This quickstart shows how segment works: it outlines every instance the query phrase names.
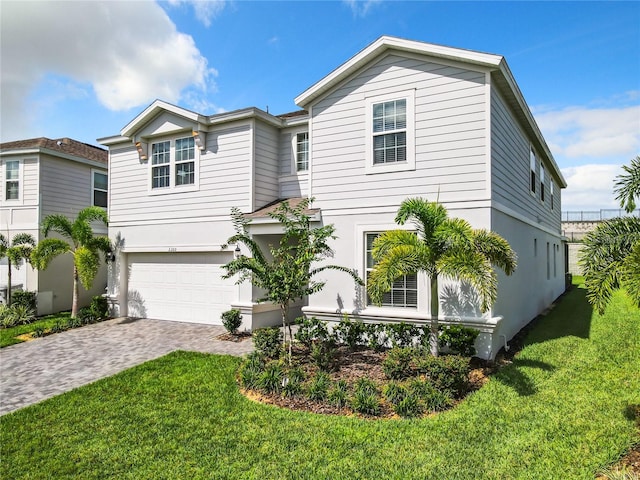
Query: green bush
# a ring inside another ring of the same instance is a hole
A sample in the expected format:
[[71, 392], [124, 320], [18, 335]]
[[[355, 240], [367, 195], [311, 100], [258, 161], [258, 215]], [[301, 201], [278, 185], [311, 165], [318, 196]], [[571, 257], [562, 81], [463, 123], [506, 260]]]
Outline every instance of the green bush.
[[328, 340], [313, 344], [310, 355], [312, 362], [321, 370], [327, 372], [335, 370], [337, 367], [337, 358], [338, 352], [335, 344], [333, 340]]
[[265, 365], [263, 357], [257, 352], [252, 352], [244, 360], [240, 368], [239, 375], [242, 386], [247, 389], [254, 389], [258, 388], [259, 379]]
[[385, 327], [390, 340], [393, 347], [408, 347], [413, 346], [414, 338], [421, 336], [421, 329], [413, 325], [403, 322], [398, 323], [391, 323], [385, 324]]
[[421, 397], [423, 400], [427, 409], [428, 410], [434, 412], [443, 411], [449, 408], [453, 405], [453, 400], [451, 396], [446, 392], [441, 391], [433, 389], [427, 394]]
[[103, 296], [94, 296], [89, 307], [90, 311], [97, 320], [101, 320], [105, 319], [109, 317], [109, 307], [107, 298]]
[[348, 383], [344, 380], [338, 380], [331, 388], [328, 393], [327, 398], [328, 402], [332, 405], [336, 407], [341, 408], [345, 406], [348, 402]]
[[60, 319], [58, 320], [56, 320], [56, 321], [50, 329], [51, 333], [60, 333], [65, 331], [68, 329], [65, 321]]
[[357, 346], [365, 344], [364, 340], [365, 328], [364, 324], [360, 321], [351, 321], [347, 316], [338, 323], [338, 324], [334, 329], [334, 333], [338, 342], [347, 345], [353, 351]]
[[420, 416], [422, 413], [422, 408], [421, 403], [418, 398], [414, 393], [409, 392], [406, 396], [393, 406], [394, 412], [402, 417], [407, 418], [412, 418]]
[[302, 391], [302, 382], [304, 381], [305, 375], [301, 368], [296, 367], [291, 369], [285, 374], [284, 381], [284, 386], [282, 392], [283, 396], [287, 397], [291, 397], [299, 395]]
[[37, 311], [37, 296], [36, 292], [24, 291], [19, 290], [12, 293], [11, 297], [11, 301], [12, 305], [20, 305], [24, 306], [33, 311]]
[[17, 304], [13, 304], [10, 306], [0, 305], [0, 326], [3, 328], [7, 328], [30, 323], [35, 319], [35, 311], [25, 305]]
[[221, 317], [223, 325], [228, 332], [232, 334], [236, 333], [242, 322], [242, 316], [240, 310], [236, 309], [232, 309], [222, 313]]
[[84, 307], [78, 310], [77, 317], [81, 321], [81, 325], [86, 325], [95, 323], [99, 321], [99, 317], [97, 317], [91, 307]]
[[69, 317], [66, 321], [66, 325], [67, 329], [71, 329], [75, 328], [80, 327], [84, 324], [81, 318], [75, 317]]
[[377, 352], [379, 352], [387, 348], [389, 337], [388, 337], [386, 328], [384, 324], [377, 324], [373, 323], [364, 325], [366, 340], [367, 338], [367, 346]]
[[468, 377], [470, 370], [470, 365], [469, 358], [455, 355], [448, 355], [437, 357], [433, 357], [429, 355], [424, 355], [419, 359], [417, 367], [418, 372], [425, 375], [436, 390], [448, 393], [452, 396], [457, 398], [466, 391], [468, 383]]
[[372, 415], [377, 415], [380, 413], [381, 407], [377, 388], [374, 382], [366, 378], [359, 378], [355, 385], [353, 395], [351, 399], [351, 408], [355, 411], [363, 414]]
[[39, 325], [35, 326], [33, 331], [32, 333], [32, 337], [36, 338], [43, 337], [45, 334], [45, 329], [42, 325]]
[[449, 351], [453, 354], [461, 355], [470, 357], [476, 354], [475, 341], [480, 332], [474, 329], [465, 327], [458, 325], [448, 325], [440, 327], [439, 338], [439, 343], [440, 347], [448, 347]]
[[322, 401], [327, 398], [328, 392], [331, 382], [329, 375], [325, 372], [319, 371], [311, 381], [307, 387], [307, 397], [311, 400], [318, 401]]
[[396, 347], [389, 350], [381, 366], [386, 377], [390, 379], [400, 380], [414, 375], [413, 361], [415, 355], [416, 349], [410, 347], [402, 348]]
[[267, 393], [278, 393], [282, 390], [284, 374], [282, 366], [279, 362], [271, 362], [265, 366], [258, 379], [258, 388]]
[[278, 358], [282, 350], [282, 342], [283, 338], [282, 333], [278, 327], [270, 327], [266, 328], [262, 328], [258, 329], [253, 332], [253, 342], [257, 352], [264, 357], [273, 359]]
[[394, 381], [392, 381], [383, 387], [383, 395], [386, 400], [391, 404], [395, 405], [401, 402], [407, 395], [409, 393], [406, 387]]
[[295, 335], [295, 339], [307, 347], [306, 348], [311, 349], [313, 344], [317, 342], [323, 342], [328, 341], [331, 337], [328, 330], [326, 322], [318, 319], [316, 317], [306, 318], [302, 318], [295, 319], [299, 326], [298, 330]]

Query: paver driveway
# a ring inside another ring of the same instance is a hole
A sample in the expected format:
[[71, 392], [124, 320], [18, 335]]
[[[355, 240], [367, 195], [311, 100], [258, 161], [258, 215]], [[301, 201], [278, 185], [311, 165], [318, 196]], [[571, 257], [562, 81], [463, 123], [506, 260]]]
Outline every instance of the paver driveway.
[[133, 320], [118, 318], [0, 349], [0, 415], [32, 404], [113, 374], [176, 350], [184, 350], [223, 354], [240, 355], [250, 352], [253, 348], [251, 340], [236, 343], [216, 340], [216, 336], [224, 332], [223, 326], [217, 326], [146, 319]]

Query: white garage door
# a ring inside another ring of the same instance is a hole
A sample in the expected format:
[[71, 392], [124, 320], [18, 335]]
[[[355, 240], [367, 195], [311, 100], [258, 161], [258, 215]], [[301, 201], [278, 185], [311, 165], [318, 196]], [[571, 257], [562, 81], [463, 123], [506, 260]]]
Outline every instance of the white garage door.
[[229, 309], [236, 296], [237, 288], [232, 280], [222, 280], [224, 272], [221, 266], [233, 259], [233, 254], [226, 252], [213, 253], [133, 253], [128, 255], [129, 271], [128, 289], [129, 293], [129, 316], [214, 324], [221, 324], [220, 314]]

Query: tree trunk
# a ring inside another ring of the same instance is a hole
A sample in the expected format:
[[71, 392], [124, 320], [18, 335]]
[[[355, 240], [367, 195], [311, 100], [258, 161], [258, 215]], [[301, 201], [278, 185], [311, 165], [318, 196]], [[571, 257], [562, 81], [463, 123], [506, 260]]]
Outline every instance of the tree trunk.
[[73, 282], [73, 291], [72, 304], [71, 317], [75, 318], [77, 316], [78, 310], [79, 287], [78, 284], [79, 280], [77, 268], [74, 261], [73, 274], [74, 279]]
[[8, 274], [7, 295], [7, 306], [11, 306], [11, 300], [12, 294], [11, 296], [12, 282], [12, 271], [11, 260], [7, 257]]
[[429, 340], [430, 352], [434, 357], [438, 357], [439, 353], [438, 338], [438, 328], [439, 306], [438, 279], [437, 274], [433, 274], [430, 279], [431, 287], [431, 316]]

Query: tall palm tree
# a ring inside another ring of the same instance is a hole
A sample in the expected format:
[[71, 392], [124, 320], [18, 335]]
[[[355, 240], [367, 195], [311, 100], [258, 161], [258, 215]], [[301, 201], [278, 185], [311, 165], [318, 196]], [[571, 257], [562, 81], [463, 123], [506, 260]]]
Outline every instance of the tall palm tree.
[[6, 257], [8, 266], [7, 291], [7, 305], [11, 305], [12, 275], [12, 266], [18, 269], [23, 259], [28, 262], [32, 251], [36, 243], [32, 235], [25, 233], [17, 233], [12, 239], [10, 244], [8, 238], [0, 233], [0, 259]]
[[79, 280], [86, 289], [90, 289], [100, 266], [100, 251], [107, 255], [111, 250], [110, 240], [105, 236], [95, 236], [90, 223], [98, 221], [107, 225], [108, 220], [106, 212], [101, 207], [87, 207], [79, 212], [74, 222], [64, 215], [56, 214], [47, 216], [42, 223], [42, 230], [45, 237], [52, 231], [57, 233], [66, 239], [66, 241], [58, 238], [46, 238], [39, 243], [32, 253], [31, 258], [32, 264], [39, 269], [46, 269], [52, 259], [61, 254], [70, 253], [73, 257], [73, 295], [71, 316], [76, 317], [78, 310], [79, 286]]
[[384, 293], [390, 291], [395, 280], [406, 274], [424, 272], [429, 276], [431, 287], [431, 316], [429, 340], [431, 355], [438, 356], [439, 278], [444, 277], [467, 281], [478, 293], [482, 311], [487, 311], [497, 298], [497, 276], [493, 267], [498, 267], [510, 276], [516, 268], [516, 255], [506, 240], [497, 234], [486, 230], [475, 230], [463, 219], [449, 218], [446, 208], [438, 203], [419, 198], [411, 198], [402, 202], [395, 219], [396, 223], [403, 225], [410, 220], [416, 231], [396, 230], [384, 232], [373, 243], [372, 256], [377, 262], [371, 271], [368, 283], [368, 293], [375, 303], [380, 304]]
[[616, 198], [620, 203], [621, 207], [630, 213], [636, 208], [636, 204], [635, 200], [640, 197], [640, 156], [636, 156], [634, 160], [633, 158], [630, 165], [621, 167], [626, 173], [616, 177], [617, 180], [614, 187], [614, 192], [618, 194]]

